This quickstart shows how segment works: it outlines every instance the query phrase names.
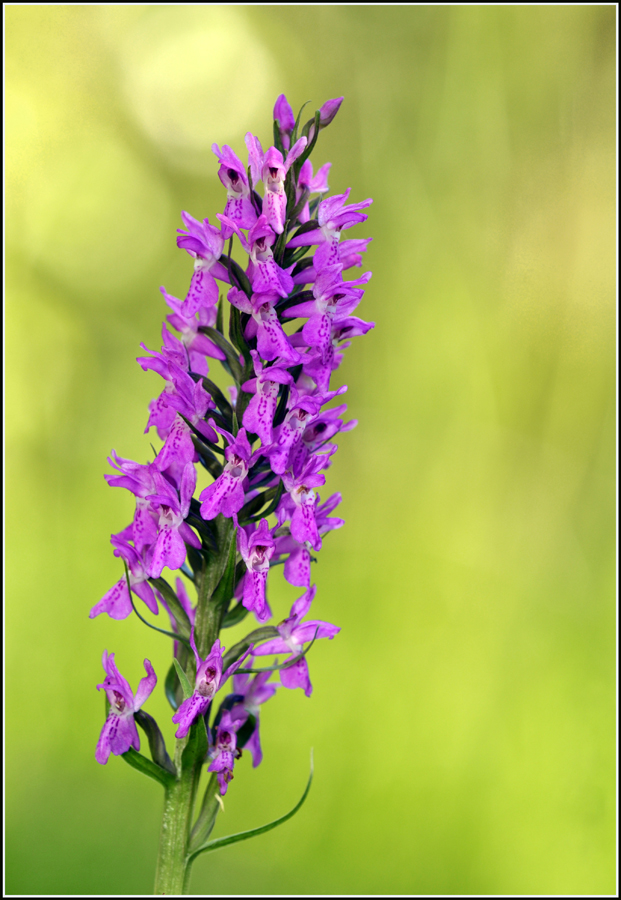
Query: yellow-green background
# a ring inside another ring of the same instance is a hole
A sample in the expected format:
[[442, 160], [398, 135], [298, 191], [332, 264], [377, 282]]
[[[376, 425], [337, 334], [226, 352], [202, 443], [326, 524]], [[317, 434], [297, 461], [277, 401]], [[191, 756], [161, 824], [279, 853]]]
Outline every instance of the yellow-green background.
[[[299, 816], [270, 834], [198, 861], [192, 886], [197, 893], [398, 893], [427, 894], [612, 893], [615, 888], [614, 811], [614, 487], [615, 9], [611, 6], [525, 7], [383, 7], [10, 6], [6, 9], [7, 181], [7, 892], [38, 894], [139, 894], [151, 891], [161, 807], [160, 789], [116, 758], [100, 768], [92, 755], [103, 717], [100, 657], [105, 646], [135, 687], [147, 655], [162, 679], [169, 662], [169, 641], [134, 621], [88, 620], [88, 609], [121, 574], [107, 539], [131, 518], [131, 496], [104, 483], [109, 450], [144, 461], [152, 454], [144, 430], [148, 403], [161, 386], [133, 362], [142, 341], [157, 349], [164, 307], [158, 287], [184, 297], [192, 263], [173, 241], [181, 209], [212, 220], [225, 202], [210, 144], [229, 142], [240, 155], [248, 128], [269, 144], [272, 102], [284, 90], [294, 106], [345, 95], [342, 111], [319, 141], [315, 164], [332, 160], [331, 190], [374, 199], [368, 222], [355, 233], [374, 236], [366, 260], [374, 275], [359, 314], [376, 322], [375, 331], [355, 341], [339, 374], [360, 427], [343, 437], [327, 487], [343, 490], [346, 527], [328, 538], [315, 571], [317, 616], [343, 626], [339, 637], [311, 650], [312, 698], [282, 690], [263, 712], [264, 763], [254, 772], [246, 753], [238, 766], [216, 834], [261, 824], [293, 806], [306, 781], [310, 746], [315, 749], [316, 781]], [[274, 570], [270, 597], [279, 619], [295, 594]], [[172, 732], [161, 685], [146, 707]]]

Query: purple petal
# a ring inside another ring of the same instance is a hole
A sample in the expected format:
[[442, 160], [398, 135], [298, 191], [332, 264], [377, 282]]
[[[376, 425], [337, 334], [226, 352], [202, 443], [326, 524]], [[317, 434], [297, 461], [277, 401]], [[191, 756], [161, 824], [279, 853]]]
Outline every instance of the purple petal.
[[118, 581], [90, 611], [89, 616], [92, 619], [105, 611], [111, 618], [119, 620], [127, 618], [132, 613], [132, 607], [125, 577]]
[[307, 661], [305, 658], [301, 658], [292, 666], [280, 670], [280, 679], [283, 686], [290, 689], [294, 689], [298, 687], [302, 688], [307, 697], [310, 697], [313, 689], [310, 681]]
[[183, 701], [176, 713], [172, 716], [172, 721], [180, 726], [174, 735], [178, 738], [182, 738], [186, 736], [194, 720], [206, 711], [211, 701], [194, 691], [191, 697]]

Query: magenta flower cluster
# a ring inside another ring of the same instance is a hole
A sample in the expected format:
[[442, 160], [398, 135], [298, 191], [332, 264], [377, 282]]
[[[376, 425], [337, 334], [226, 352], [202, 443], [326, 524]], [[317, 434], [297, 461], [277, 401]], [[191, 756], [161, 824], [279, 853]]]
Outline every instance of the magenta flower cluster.
[[[360, 265], [370, 238], [342, 239], [344, 231], [365, 221], [370, 199], [349, 203], [350, 191], [328, 197], [329, 162], [314, 172], [310, 157], [321, 131], [334, 119], [343, 98], [328, 101], [301, 130], [285, 95], [279, 96], [274, 109], [274, 145], [264, 151], [256, 135], [246, 134], [247, 166], [229, 146], [212, 145], [227, 198], [223, 209], [211, 222], [183, 212], [176, 244], [192, 258], [193, 268], [188, 294], [182, 301], [160, 288], [169, 311], [162, 328], [162, 347], [137, 358], [143, 369], [155, 371], [164, 381], [162, 392], [150, 404], [146, 431], [154, 427], [163, 444], [151, 462], [138, 463], [111, 453], [107, 484], [127, 489], [136, 499], [132, 523], [111, 538], [115, 555], [125, 563], [125, 573], [90, 611], [91, 618], [104, 613], [117, 620], [144, 613], [140, 601], [155, 616], [162, 607], [169, 618], [176, 662], [166, 678], [166, 693], [174, 709], [176, 737], [183, 740], [202, 717], [206, 725], [208, 770], [217, 774], [221, 794], [225, 793], [242, 746], [249, 748], [255, 767], [262, 760], [258, 709], [282, 687], [313, 692], [306, 653], [314, 640], [335, 637], [339, 627], [308, 617], [317, 589], [311, 585], [311, 563], [327, 533], [344, 525], [333, 513], [342, 499], [338, 492], [322, 500], [319, 492], [336, 450], [335, 436], [356, 426], [345, 418], [346, 405], [337, 401], [347, 388], [330, 389], [330, 381], [353, 337], [364, 335], [374, 325], [354, 315], [372, 273], [346, 279], [345, 272]], [[135, 696], [107, 651], [103, 660], [109, 712], [97, 746], [96, 761], [141, 749], [136, 725], [150, 720], [150, 745], [155, 723], [139, 710], [155, 687], [157, 678], [149, 661]], [[281, 563], [285, 580], [304, 591], [286, 619], [274, 627], [267, 589], [270, 571]], [[220, 630], [239, 623], [250, 612], [258, 622], [254, 632], [226, 653], [219, 636]], [[192, 604], [182, 577], [172, 586], [163, 576], [165, 570], [180, 571], [197, 589], [197, 602]], [[223, 391], [208, 377], [214, 359], [224, 367], [231, 385]], [[219, 626], [208, 641], [201, 630], [209, 603]], [[197, 496], [197, 465], [213, 479]], [[192, 694], [183, 693], [179, 665], [189, 676]], [[265, 656], [276, 659], [273, 665], [257, 668]]]

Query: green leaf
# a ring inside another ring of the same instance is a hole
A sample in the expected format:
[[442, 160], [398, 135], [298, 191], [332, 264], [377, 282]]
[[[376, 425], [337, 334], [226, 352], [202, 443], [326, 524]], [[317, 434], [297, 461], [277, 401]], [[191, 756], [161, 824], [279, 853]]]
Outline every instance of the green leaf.
[[236, 536], [234, 533], [230, 542], [229, 551], [226, 567], [218, 584], [212, 595], [210, 602], [215, 608], [220, 608], [226, 610], [235, 590], [235, 574], [237, 549]]
[[[308, 143], [303, 152], [294, 163], [295, 174], [296, 180], [302, 166], [306, 160], [311, 154], [316, 144], [320, 128], [320, 112], [318, 109], [315, 113], [314, 124], [314, 131], [312, 140]], [[310, 132], [310, 123], [309, 126], [309, 134]], [[312, 124], [312, 120], [308, 121]]]
[[183, 769], [192, 768], [197, 761], [204, 759], [208, 747], [208, 743], [204, 716], [200, 715], [194, 721], [192, 725], [188, 736], [186, 745], [182, 753], [181, 764]]
[[171, 612], [175, 619], [180, 630], [180, 635], [171, 635], [179, 641], [180, 637], [186, 639], [190, 636], [191, 624], [188, 617], [175, 592], [164, 578], [160, 577], [158, 578], [149, 578], [149, 582], [162, 594], [168, 605]]
[[183, 695], [185, 700], [192, 696], [193, 690], [182, 667], [177, 658], [173, 658], [173, 663], [182, 687]]
[[250, 633], [246, 637], [236, 644], [224, 655], [222, 664], [223, 672], [248, 650], [251, 644], [256, 644], [273, 638], [277, 638], [280, 636], [277, 628], [270, 626], [263, 626]]
[[288, 668], [294, 665], [308, 653], [315, 641], [319, 627], [318, 626], [312, 639], [308, 646], [297, 655], [281, 663], [276, 663], [272, 666], [261, 668], [241, 668], [236, 670], [237, 674], [256, 674], [266, 672], [276, 671]]
[[170, 786], [175, 780], [175, 776], [139, 753], [132, 748], [125, 753], [121, 754], [122, 758], [131, 766], [159, 783], [166, 788]]
[[170, 666], [164, 684], [166, 698], [175, 712], [177, 710], [180, 704], [178, 697], [178, 693], [181, 692], [181, 687], [179, 678], [174, 663]]
[[238, 749], [243, 749], [255, 730], [256, 724], [256, 717], [249, 713], [247, 720], [237, 732], [237, 737], [236, 744]]
[[241, 314], [238, 308], [231, 306], [229, 324], [229, 335], [232, 343], [243, 356], [246, 364], [252, 364], [252, 359], [248, 345], [243, 335], [241, 324]]
[[270, 490], [265, 492], [267, 495], [271, 490], [275, 491], [273, 498], [265, 510], [255, 515], [249, 516], [247, 521], [251, 522], [255, 522], [272, 514], [276, 509], [280, 501], [284, 488], [284, 484], [281, 480], [276, 488]]
[[300, 800], [290, 812], [266, 825], [253, 829], [217, 839], [208, 842], [190, 854], [189, 859], [194, 860], [199, 854], [220, 849], [231, 844], [251, 838], [267, 832], [279, 826], [295, 815], [299, 810], [307, 798], [311, 785], [313, 777], [313, 761], [311, 752], [311, 765], [309, 778], [304, 792]]
[[225, 615], [221, 625], [221, 629], [232, 627], [235, 625], [240, 623], [248, 614], [249, 610], [245, 608], [241, 602], [239, 602], [230, 610]]
[[143, 710], [139, 710], [133, 714], [135, 720], [145, 733], [147, 737], [153, 762], [160, 766], [174, 776], [176, 776], [176, 770], [167, 752], [165, 742], [163, 736], [155, 719]]
[[286, 153], [283, 145], [280, 133], [279, 120], [275, 119], [273, 123], [273, 131], [274, 145], [285, 157]]
[[291, 142], [291, 146], [293, 146], [297, 140], [300, 119], [303, 111], [305, 107], [311, 101], [309, 100], [304, 103], [301, 107], [295, 122], [294, 128], [292, 132], [290, 140]]
[[223, 332], [223, 313], [224, 299], [222, 295], [220, 295], [218, 305], [217, 311], [216, 328], [222, 335]]
[[207, 392], [211, 395], [219, 409], [226, 418], [230, 418], [232, 413], [232, 409], [231, 405], [219, 387], [207, 377], [203, 376], [202, 381], [203, 386]]
[[227, 366], [232, 376], [239, 385], [241, 383], [242, 369], [236, 352], [229, 342], [223, 336], [219, 331], [209, 326], [199, 326], [198, 331], [205, 334], [225, 353]]

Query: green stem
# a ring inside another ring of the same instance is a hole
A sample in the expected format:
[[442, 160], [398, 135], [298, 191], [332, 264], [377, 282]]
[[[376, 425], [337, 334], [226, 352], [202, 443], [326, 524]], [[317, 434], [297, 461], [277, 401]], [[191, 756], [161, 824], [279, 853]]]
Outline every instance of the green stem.
[[[189, 875], [188, 855], [191, 820], [195, 794], [200, 774], [200, 762], [182, 772], [179, 778], [166, 790], [155, 882], [154, 895], [182, 895], [186, 892]], [[178, 741], [178, 767], [181, 762], [179, 748], [185, 741]]]
[[[215, 773], [208, 783], [200, 814], [192, 829], [192, 817], [206, 746], [198, 751], [195, 745], [189, 756], [183, 753], [189, 741], [198, 740], [198, 736], [190, 734], [176, 743], [175, 766], [178, 776], [166, 789], [154, 894], [181, 895], [188, 893], [191, 862], [190, 840], [193, 836], [192, 852], [207, 839], [212, 829], [219, 808], [218, 799], [219, 795], [217, 779]], [[218, 554], [211, 557], [196, 576], [198, 595], [194, 636], [200, 658], [205, 659], [218, 636], [228, 600], [234, 586], [235, 550], [235, 531], [233, 521], [219, 515], [212, 525], [217, 537]], [[194, 655], [190, 654], [184, 670], [188, 680], [193, 686], [196, 668]], [[226, 580], [222, 581], [226, 569], [228, 573]]]

